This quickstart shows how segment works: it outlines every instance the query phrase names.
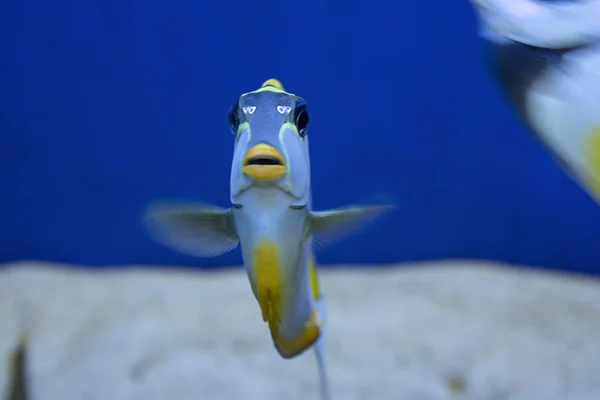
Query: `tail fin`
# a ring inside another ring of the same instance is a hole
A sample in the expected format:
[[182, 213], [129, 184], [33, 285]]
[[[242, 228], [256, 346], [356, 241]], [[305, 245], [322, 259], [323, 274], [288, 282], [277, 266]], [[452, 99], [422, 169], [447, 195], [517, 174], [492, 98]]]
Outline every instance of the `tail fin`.
[[326, 330], [326, 311], [323, 296], [320, 290], [317, 272], [316, 271], [316, 262], [314, 254], [311, 248], [311, 253], [309, 257], [309, 272], [312, 296], [317, 312], [317, 318], [321, 323], [320, 335], [319, 337], [313, 346], [318, 366], [320, 393], [320, 400], [331, 400], [325, 355], [325, 345], [324, 338]]
[[318, 366], [320, 394], [320, 400], [331, 400], [331, 398], [327, 368], [325, 354], [325, 344], [324, 340], [326, 331], [326, 313], [324, 300], [322, 296], [315, 302], [318, 312], [319, 318], [322, 322], [322, 326], [319, 339], [314, 343], [314, 350]]

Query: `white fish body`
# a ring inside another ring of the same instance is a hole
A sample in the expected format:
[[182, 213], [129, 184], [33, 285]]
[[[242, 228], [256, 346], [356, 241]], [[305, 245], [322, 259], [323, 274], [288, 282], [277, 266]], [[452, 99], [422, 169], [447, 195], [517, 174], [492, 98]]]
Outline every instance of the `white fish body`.
[[240, 244], [245, 267], [253, 294], [257, 301], [264, 321], [268, 324], [274, 345], [280, 356], [287, 359], [295, 357], [312, 347], [315, 351], [319, 367], [321, 399], [330, 399], [326, 370], [323, 339], [325, 332], [325, 304], [318, 284], [313, 247], [314, 235], [325, 241], [346, 235], [363, 223], [387, 210], [390, 206], [349, 207], [319, 212], [312, 211], [310, 176], [310, 161], [307, 136], [309, 117], [305, 101], [297, 96], [286, 92], [277, 80], [268, 80], [258, 90], [244, 94], [237, 100], [228, 117], [235, 141], [231, 172], [231, 209], [198, 203], [158, 202], [148, 208], [145, 221], [153, 236], [162, 243], [181, 252], [202, 257], [212, 257], [226, 253]]

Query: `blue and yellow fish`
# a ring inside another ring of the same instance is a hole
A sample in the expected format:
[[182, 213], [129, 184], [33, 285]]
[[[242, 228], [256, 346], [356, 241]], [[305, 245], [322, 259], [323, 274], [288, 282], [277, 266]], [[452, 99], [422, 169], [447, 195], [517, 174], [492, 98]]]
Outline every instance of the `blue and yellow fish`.
[[279, 81], [270, 78], [257, 90], [241, 95], [228, 115], [228, 121], [235, 139], [230, 181], [230, 198], [232, 206], [226, 209], [204, 204], [189, 204], [173, 202], [159, 202], [150, 206], [146, 214], [146, 223], [155, 238], [173, 249], [200, 257], [218, 256], [232, 250], [240, 243], [245, 267], [252, 291], [259, 305], [263, 321], [268, 324], [274, 345], [281, 357], [288, 359], [295, 357], [310, 348], [314, 348], [318, 363], [322, 399], [329, 399], [329, 393], [324, 354], [325, 310], [315, 268], [314, 238], [328, 240], [347, 234], [354, 228], [387, 210], [391, 206], [352, 206], [326, 211], [312, 212], [309, 146], [308, 132], [310, 120], [307, 104], [301, 97], [286, 92]]
[[471, 0], [477, 15], [480, 36], [489, 44], [491, 49], [488, 66], [526, 124], [565, 171], [598, 202], [600, 202], [600, 1], [512, 0]]

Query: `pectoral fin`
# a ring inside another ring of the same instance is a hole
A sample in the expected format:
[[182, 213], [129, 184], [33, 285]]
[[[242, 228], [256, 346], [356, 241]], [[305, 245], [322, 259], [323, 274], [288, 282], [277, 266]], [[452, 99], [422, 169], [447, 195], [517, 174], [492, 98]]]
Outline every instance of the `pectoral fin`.
[[213, 257], [221, 255], [232, 250], [238, 245], [239, 241], [233, 220], [232, 210], [205, 204], [193, 203], [161, 202], [152, 204], [145, 212], [144, 221], [152, 237], [158, 242], [174, 250], [187, 254], [199, 257]]
[[377, 217], [387, 211], [392, 209], [394, 205], [380, 205], [376, 206], [354, 206], [318, 212], [311, 212], [305, 229], [304, 236], [305, 239], [310, 236], [314, 236], [315, 245], [322, 246], [349, 235]]

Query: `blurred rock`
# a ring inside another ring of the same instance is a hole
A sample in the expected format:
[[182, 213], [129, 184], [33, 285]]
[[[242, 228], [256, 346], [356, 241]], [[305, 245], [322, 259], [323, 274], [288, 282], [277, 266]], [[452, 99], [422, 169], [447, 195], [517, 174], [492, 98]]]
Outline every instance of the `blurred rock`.
[[[332, 389], [336, 400], [366, 399], [371, 400], [600, 400], [600, 283], [596, 279], [522, 270], [482, 262], [456, 261], [405, 265], [399, 268], [345, 269], [323, 270], [322, 284], [327, 297], [330, 327], [327, 340]], [[203, 272], [130, 269], [105, 271], [67, 270], [51, 264], [19, 262], [0, 271], [0, 352], [6, 361], [0, 368], [0, 390], [7, 393], [12, 369], [11, 354], [18, 344], [20, 332], [28, 334], [28, 371], [30, 400], [139, 400], [317, 399], [317, 377], [312, 352], [288, 361], [278, 358], [242, 271]]]

